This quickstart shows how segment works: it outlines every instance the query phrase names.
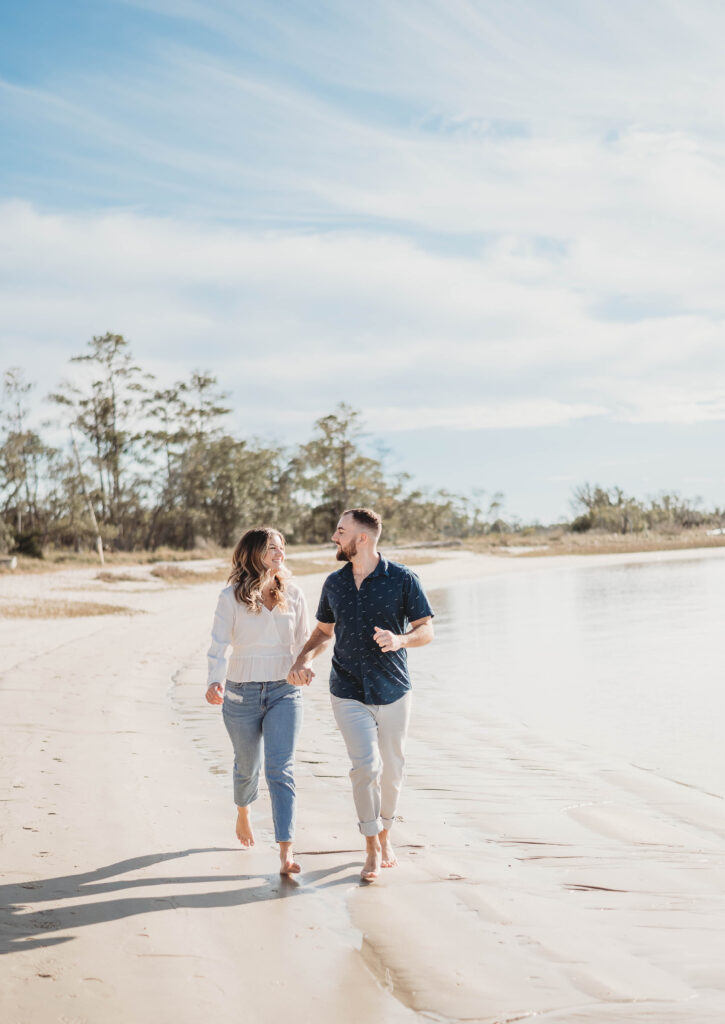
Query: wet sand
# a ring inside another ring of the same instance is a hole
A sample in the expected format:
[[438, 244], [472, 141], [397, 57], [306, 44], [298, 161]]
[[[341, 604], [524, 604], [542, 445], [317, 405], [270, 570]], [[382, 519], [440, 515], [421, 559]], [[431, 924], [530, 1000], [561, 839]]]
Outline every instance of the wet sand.
[[[218, 585], [168, 586], [138, 569], [138, 581], [101, 583], [90, 569], [0, 580], [0, 598], [32, 599], [32, 595], [127, 604], [136, 615], [48, 620], [0, 620], [3, 811], [1, 829], [0, 1014], [8, 1022], [176, 1022], [217, 1021], [375, 1022], [448, 1021], [645, 1022], [695, 1024], [725, 1021], [725, 801], [500, 720], [462, 721], [416, 703], [410, 741], [408, 779], [396, 832], [400, 864], [369, 887], [358, 883], [362, 846], [354, 821], [345, 754], [328, 709], [325, 662], [319, 662], [317, 684], [306, 695], [306, 719], [298, 756], [299, 823], [297, 849], [304, 873], [293, 881], [278, 876], [267, 793], [257, 803], [257, 846], [245, 852], [236, 845], [227, 740], [218, 712], [203, 703], [204, 653]], [[552, 562], [454, 554], [417, 570], [428, 586], [491, 572], [551, 571]], [[319, 591], [320, 577], [299, 580], [311, 598]]]

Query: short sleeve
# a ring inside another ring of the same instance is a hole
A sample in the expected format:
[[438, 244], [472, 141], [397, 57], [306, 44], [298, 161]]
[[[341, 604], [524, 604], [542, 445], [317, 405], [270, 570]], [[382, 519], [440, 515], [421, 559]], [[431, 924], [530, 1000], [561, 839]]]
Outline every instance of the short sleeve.
[[404, 605], [406, 617], [410, 623], [429, 616], [433, 617], [434, 613], [417, 575], [409, 571], [404, 592]]
[[323, 585], [316, 615], [317, 621], [327, 624], [333, 624], [336, 620], [329, 599], [329, 588], [327, 579]]
[[227, 591], [222, 591], [219, 597], [212, 627], [211, 642], [207, 655], [208, 667], [207, 688], [215, 683], [224, 684], [226, 677], [226, 650], [231, 642], [234, 623], [234, 605]]

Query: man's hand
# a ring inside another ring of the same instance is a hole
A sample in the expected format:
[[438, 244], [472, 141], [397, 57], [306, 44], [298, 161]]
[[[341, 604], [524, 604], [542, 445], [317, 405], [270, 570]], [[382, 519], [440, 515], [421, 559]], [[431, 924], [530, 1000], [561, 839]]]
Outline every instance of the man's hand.
[[205, 695], [207, 702], [213, 705], [218, 705], [223, 704], [223, 689], [220, 683], [216, 683], [209, 686]]
[[297, 686], [309, 686], [315, 675], [314, 671], [305, 662], [295, 662], [287, 676], [287, 682], [292, 685]]
[[383, 652], [391, 652], [399, 650], [404, 646], [404, 642], [401, 636], [390, 631], [375, 627], [374, 634], [375, 641]]

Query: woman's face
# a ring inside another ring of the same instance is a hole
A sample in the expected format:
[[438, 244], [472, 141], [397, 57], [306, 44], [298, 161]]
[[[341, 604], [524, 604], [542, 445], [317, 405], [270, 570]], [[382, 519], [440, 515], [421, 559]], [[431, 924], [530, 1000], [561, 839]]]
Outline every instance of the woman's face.
[[285, 558], [285, 552], [283, 540], [279, 535], [273, 534], [269, 540], [262, 560], [266, 569], [272, 572], [276, 572], [283, 565]]

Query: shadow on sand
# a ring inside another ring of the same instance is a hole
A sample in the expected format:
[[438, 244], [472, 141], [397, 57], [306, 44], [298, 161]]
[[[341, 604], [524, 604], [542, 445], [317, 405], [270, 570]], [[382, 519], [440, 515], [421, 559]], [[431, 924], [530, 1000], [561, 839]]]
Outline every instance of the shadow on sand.
[[[71, 930], [131, 916], [181, 908], [201, 908], [230, 907], [286, 898], [359, 881], [357, 873], [318, 884], [327, 876], [355, 866], [349, 863], [305, 873], [296, 877], [256, 874], [159, 876], [131, 879], [117, 877], [161, 863], [199, 854], [237, 852], [229, 848], [212, 847], [191, 849], [134, 857], [91, 871], [70, 875], [0, 885], [0, 954], [52, 946], [73, 940], [73, 935], [53, 936], [50, 932]], [[88, 896], [103, 896], [162, 885], [199, 885], [206, 883], [214, 885], [215, 891], [188, 893], [182, 888], [171, 895], [155, 896], [147, 894], [89, 901]], [[54, 902], [58, 905], [48, 909], [33, 911], [28, 904]], [[222, 881], [234, 883], [234, 887], [220, 892], [215, 889]], [[84, 902], [68, 903], [79, 898]]]

